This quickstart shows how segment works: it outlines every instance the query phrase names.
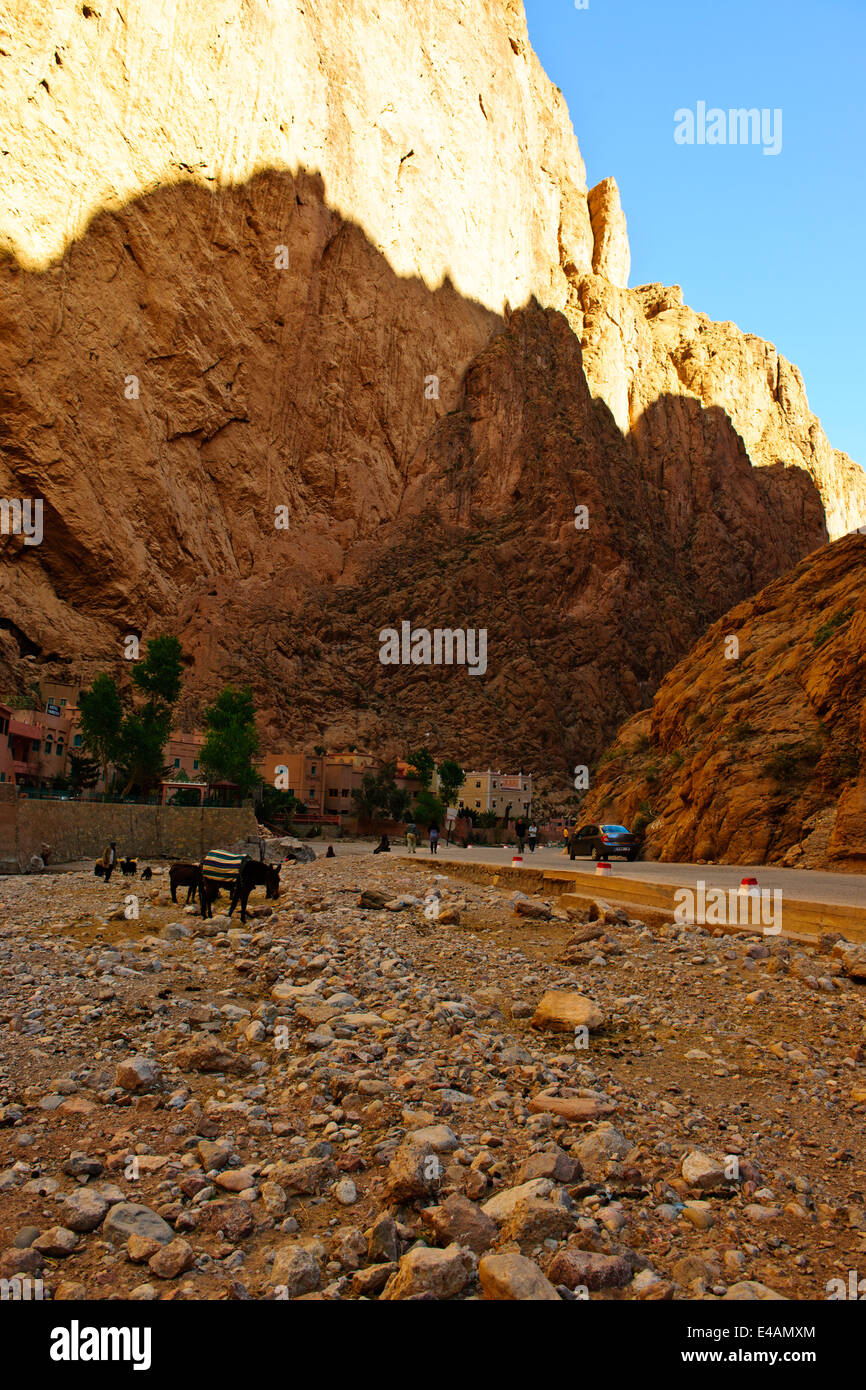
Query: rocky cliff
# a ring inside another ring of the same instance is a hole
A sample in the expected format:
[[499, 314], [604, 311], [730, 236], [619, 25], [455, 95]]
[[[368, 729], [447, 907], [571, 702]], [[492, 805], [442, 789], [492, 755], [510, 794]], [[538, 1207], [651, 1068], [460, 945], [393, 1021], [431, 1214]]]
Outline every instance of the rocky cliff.
[[662, 682], [651, 708], [630, 719], [603, 757], [581, 817], [647, 821], [646, 857], [681, 862], [713, 860], [866, 870], [866, 536], [853, 535], [819, 551], [717, 622]]
[[[538, 66], [517, 0], [448, 0], [425, 8], [394, 0], [317, 3], [153, 0], [134, 6], [16, 0], [0, 25], [0, 493], [45, 499], [43, 544], [2, 538], [0, 623], [6, 691], [22, 690], [35, 665], [85, 676], [119, 656], [123, 633], [178, 629], [190, 652], [191, 704], [229, 676], [254, 680], [267, 731], [313, 742], [345, 736], [401, 744], [430, 728], [467, 758], [530, 761], [561, 773], [592, 756], [714, 618], [834, 535], [866, 519], [866, 482], [860, 468], [831, 449], [808, 407], [799, 374], [767, 344], [684, 308], [676, 287], [627, 288], [630, 249], [614, 180], [590, 189], [563, 99]], [[484, 680], [453, 670], [381, 667], [377, 632], [399, 620], [489, 628], [490, 666]], [[588, 530], [575, 530], [576, 506], [588, 507]]]

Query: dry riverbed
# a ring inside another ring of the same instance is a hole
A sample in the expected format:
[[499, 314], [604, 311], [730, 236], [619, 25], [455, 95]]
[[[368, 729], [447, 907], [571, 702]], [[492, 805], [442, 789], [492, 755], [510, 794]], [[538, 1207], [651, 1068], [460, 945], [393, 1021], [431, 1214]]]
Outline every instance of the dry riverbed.
[[[249, 922], [206, 921], [167, 900], [164, 868], [148, 883], [114, 879], [108, 887], [86, 872], [0, 879], [0, 1278], [29, 1274], [54, 1299], [438, 1298], [613, 1299], [826, 1298], [828, 1282], [866, 1265], [866, 985], [850, 977], [838, 942], [807, 948], [780, 938], [732, 937], [670, 925], [652, 931], [619, 913], [556, 911], [549, 920], [516, 912], [514, 893], [463, 882], [425, 859], [414, 865], [365, 855], [286, 866], [277, 904], [255, 892]], [[137, 894], [140, 917], [123, 919], [124, 898]], [[424, 903], [437, 889], [439, 917]]]

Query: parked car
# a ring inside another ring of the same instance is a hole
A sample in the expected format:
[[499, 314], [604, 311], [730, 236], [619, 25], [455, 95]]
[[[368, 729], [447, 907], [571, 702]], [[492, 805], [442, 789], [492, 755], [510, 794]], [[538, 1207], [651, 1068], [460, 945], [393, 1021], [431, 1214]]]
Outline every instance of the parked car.
[[573, 831], [569, 843], [569, 853], [572, 860], [579, 856], [590, 856], [594, 861], [607, 859], [613, 856], [624, 856], [629, 862], [636, 859], [639, 847], [639, 838], [624, 826], [613, 824], [587, 824]]

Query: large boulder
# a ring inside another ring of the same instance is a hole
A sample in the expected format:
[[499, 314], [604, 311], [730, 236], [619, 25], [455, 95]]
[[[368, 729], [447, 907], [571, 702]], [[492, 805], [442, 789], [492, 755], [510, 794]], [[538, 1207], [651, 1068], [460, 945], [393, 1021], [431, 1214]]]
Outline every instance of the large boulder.
[[452, 1194], [442, 1205], [428, 1210], [423, 1214], [425, 1223], [430, 1226], [438, 1239], [448, 1245], [456, 1243], [480, 1255], [495, 1243], [499, 1235], [497, 1223], [479, 1207], [461, 1194]]
[[691, 1187], [703, 1190], [712, 1190], [726, 1185], [727, 1179], [723, 1165], [709, 1155], [696, 1149], [684, 1157], [681, 1166], [681, 1176]]
[[176, 1060], [179, 1068], [184, 1071], [236, 1073], [241, 1074], [249, 1071], [252, 1063], [245, 1057], [226, 1048], [207, 1034], [199, 1034], [178, 1051]]
[[535, 1178], [520, 1185], [501, 1191], [484, 1203], [482, 1211], [496, 1222], [501, 1223], [505, 1222], [522, 1202], [530, 1198], [547, 1199], [555, 1189], [555, 1184], [549, 1178]]
[[631, 1280], [633, 1270], [630, 1262], [625, 1256], [611, 1256], [579, 1250], [566, 1250], [557, 1253], [549, 1267], [548, 1274], [551, 1280], [572, 1290], [581, 1287], [591, 1290], [625, 1287]]
[[151, 1091], [158, 1089], [161, 1078], [161, 1069], [159, 1063], [153, 1059], [141, 1055], [137, 1055], [121, 1062], [117, 1067], [115, 1084], [122, 1089], [133, 1092]]
[[615, 1112], [616, 1104], [598, 1097], [559, 1096], [543, 1092], [531, 1098], [529, 1102], [529, 1110], [533, 1113], [552, 1113], [572, 1122], [597, 1118]]
[[154, 1240], [160, 1245], [165, 1245], [174, 1239], [174, 1233], [166, 1221], [150, 1208], [146, 1206], [127, 1202], [121, 1202], [111, 1206], [103, 1226], [103, 1232], [107, 1237], [124, 1243], [133, 1235]]
[[404, 1141], [397, 1150], [389, 1166], [388, 1192], [393, 1201], [402, 1202], [430, 1196], [438, 1191], [443, 1166], [430, 1143], [419, 1143]]
[[318, 1289], [321, 1276], [317, 1261], [310, 1251], [298, 1245], [289, 1245], [277, 1251], [271, 1273], [269, 1283], [280, 1291], [280, 1295], [291, 1300]]
[[623, 1159], [629, 1151], [630, 1145], [623, 1135], [610, 1122], [603, 1122], [589, 1134], [581, 1138], [575, 1147], [576, 1154], [585, 1169], [593, 1175], [603, 1171], [609, 1162]]
[[487, 1255], [480, 1261], [478, 1273], [485, 1300], [512, 1301], [561, 1301], [560, 1295], [535, 1263], [530, 1259], [515, 1253]]
[[605, 1021], [603, 1012], [595, 1002], [578, 992], [563, 990], [552, 990], [545, 993], [537, 1006], [531, 1021], [531, 1027], [546, 1031], [572, 1033], [579, 1027], [585, 1027], [591, 1030], [601, 1028]]
[[425, 1296], [440, 1300], [453, 1298], [465, 1288], [475, 1273], [476, 1261], [471, 1251], [455, 1243], [443, 1250], [417, 1247], [407, 1253], [401, 1260], [396, 1273], [389, 1280], [381, 1296], [382, 1300], [394, 1301]]

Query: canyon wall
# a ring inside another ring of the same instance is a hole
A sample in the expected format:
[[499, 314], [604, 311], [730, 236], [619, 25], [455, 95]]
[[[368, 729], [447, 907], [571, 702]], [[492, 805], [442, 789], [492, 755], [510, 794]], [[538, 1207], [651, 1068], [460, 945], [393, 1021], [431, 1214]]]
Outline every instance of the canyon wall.
[[[146, 1], [134, 6], [15, 0], [0, 23], [0, 494], [44, 499], [44, 539], [38, 547], [0, 536], [0, 694], [21, 695], [36, 672], [82, 676], [118, 661], [123, 634], [178, 630], [190, 655], [187, 689], [191, 715], [224, 678], [253, 680], [269, 740], [281, 730], [306, 744], [353, 735], [381, 746], [414, 739], [434, 718], [442, 743], [480, 760], [521, 759], [561, 773], [599, 751], [619, 721], [649, 701], [659, 680], [713, 619], [827, 540], [866, 521], [866, 474], [830, 447], [808, 407], [800, 375], [768, 344], [685, 308], [676, 286], [630, 288], [626, 218], [612, 178], [590, 190], [564, 101], [532, 53], [517, 0], [450, 0], [419, 6], [396, 0]], [[378, 630], [398, 619], [490, 628], [490, 676], [432, 670], [388, 671], [378, 663]], [[575, 531], [574, 507], [589, 506], [589, 531]]]
[[646, 823], [646, 857], [676, 862], [724, 861], [863, 871], [866, 867], [866, 536], [852, 535], [812, 554], [795, 569], [725, 615], [663, 680], [651, 707], [628, 721], [604, 756], [580, 816], [588, 822], [608, 818]]

